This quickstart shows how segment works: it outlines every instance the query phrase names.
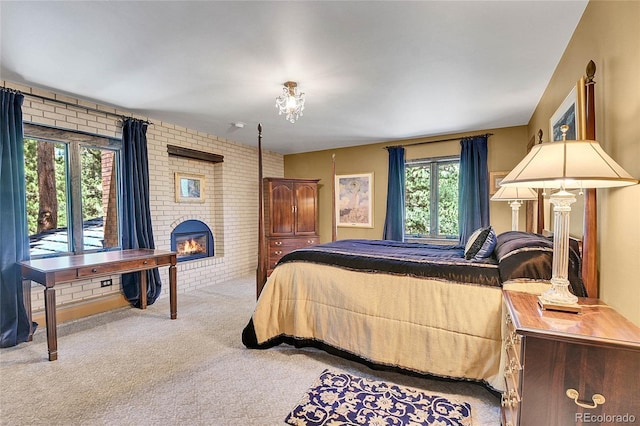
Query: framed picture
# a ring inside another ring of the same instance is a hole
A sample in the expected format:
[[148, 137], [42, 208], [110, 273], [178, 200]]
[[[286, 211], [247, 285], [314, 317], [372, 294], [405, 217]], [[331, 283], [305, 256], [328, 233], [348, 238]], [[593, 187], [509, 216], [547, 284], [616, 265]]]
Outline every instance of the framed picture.
[[335, 179], [336, 209], [336, 220], [337, 226], [344, 227], [354, 227], [373, 228], [373, 173], [365, 173], [363, 174], [341, 175], [336, 175]]
[[491, 195], [495, 194], [500, 187], [500, 182], [506, 177], [509, 172], [507, 171], [502, 171], [498, 172], [490, 172], [490, 195]]
[[584, 79], [581, 79], [573, 88], [562, 103], [557, 109], [550, 119], [550, 141], [558, 141], [562, 140], [562, 135], [561, 126], [567, 125], [568, 129], [566, 136], [566, 140], [577, 140], [583, 137], [586, 124], [585, 119], [584, 92]]
[[205, 188], [205, 175], [188, 174], [176, 172], [175, 175], [175, 192], [176, 202], [181, 203], [200, 203], [204, 202]]

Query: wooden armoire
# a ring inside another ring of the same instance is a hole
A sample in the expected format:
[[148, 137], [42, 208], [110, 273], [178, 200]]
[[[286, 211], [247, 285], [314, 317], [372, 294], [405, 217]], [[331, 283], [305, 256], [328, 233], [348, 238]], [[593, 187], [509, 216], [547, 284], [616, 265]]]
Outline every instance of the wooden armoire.
[[298, 248], [318, 244], [319, 237], [318, 232], [318, 179], [264, 178], [264, 197], [265, 227], [267, 266], [267, 275], [269, 275], [282, 256]]

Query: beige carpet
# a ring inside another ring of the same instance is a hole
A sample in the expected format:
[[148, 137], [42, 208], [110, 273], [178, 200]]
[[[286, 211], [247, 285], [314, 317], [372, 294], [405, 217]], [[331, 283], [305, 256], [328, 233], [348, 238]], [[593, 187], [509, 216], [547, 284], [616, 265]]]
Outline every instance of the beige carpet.
[[279, 425], [322, 371], [327, 368], [416, 388], [470, 402], [475, 425], [499, 425], [499, 400], [481, 386], [462, 382], [448, 382], [377, 371], [314, 349], [296, 349], [286, 345], [262, 351], [245, 349], [241, 342], [241, 332], [253, 312], [255, 288], [253, 276], [178, 295], [178, 320], [170, 321], [168, 299], [163, 297], [145, 311], [126, 308], [59, 325], [58, 330], [59, 361], [47, 362], [46, 336], [43, 327], [37, 331], [33, 342], [0, 350], [0, 425]]

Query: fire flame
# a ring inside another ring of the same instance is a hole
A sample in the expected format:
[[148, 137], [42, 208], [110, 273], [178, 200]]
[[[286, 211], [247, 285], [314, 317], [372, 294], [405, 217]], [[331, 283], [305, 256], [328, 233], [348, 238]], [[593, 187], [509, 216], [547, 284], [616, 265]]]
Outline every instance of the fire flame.
[[189, 239], [178, 245], [178, 255], [188, 255], [196, 253], [206, 253], [206, 247], [193, 239]]

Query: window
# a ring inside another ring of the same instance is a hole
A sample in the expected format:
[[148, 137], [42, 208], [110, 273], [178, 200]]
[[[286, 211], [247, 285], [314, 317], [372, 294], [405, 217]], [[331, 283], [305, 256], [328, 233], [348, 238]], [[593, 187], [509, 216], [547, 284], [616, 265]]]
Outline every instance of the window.
[[31, 257], [39, 257], [102, 250], [121, 247], [120, 210], [119, 158], [121, 141], [96, 136], [25, 124], [25, 170], [27, 201], [27, 215]]
[[458, 191], [459, 157], [444, 157], [413, 160], [406, 162], [405, 167], [405, 238], [438, 238], [457, 239], [459, 234], [458, 227]]

